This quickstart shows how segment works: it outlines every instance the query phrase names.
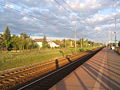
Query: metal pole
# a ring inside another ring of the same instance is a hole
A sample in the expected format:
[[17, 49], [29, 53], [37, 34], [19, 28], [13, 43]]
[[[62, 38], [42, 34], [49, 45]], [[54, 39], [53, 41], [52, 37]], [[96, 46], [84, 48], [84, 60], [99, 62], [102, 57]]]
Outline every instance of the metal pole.
[[111, 30], [110, 37], [110, 43], [112, 43], [112, 32]]
[[117, 26], [116, 28], [117, 21], [116, 23], [116, 16], [115, 18], [115, 33], [114, 31], [115, 37], [115, 47], [116, 45], [116, 30]]
[[75, 25], [74, 35], [75, 47], [75, 53], [76, 51], [76, 27]]
[[115, 36], [115, 47], [116, 45], [116, 32], [114, 32]]
[[[115, 33], [114, 31], [115, 37], [115, 48], [116, 46], [116, 23], [117, 25], [116, 19], [116, 15], [115, 17]], [[115, 3], [114, 4], [114, 8], [116, 12], [116, 10]], [[114, 1], [115, 1], [116, 0], [114, 0]]]
[[64, 37], [65, 49], [66, 47], [66, 39]]

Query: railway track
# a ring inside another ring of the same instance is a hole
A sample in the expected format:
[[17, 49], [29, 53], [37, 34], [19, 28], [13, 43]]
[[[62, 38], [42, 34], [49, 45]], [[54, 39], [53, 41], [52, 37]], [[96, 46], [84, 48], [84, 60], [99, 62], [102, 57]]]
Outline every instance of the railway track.
[[64, 58], [58, 58], [60, 59], [46, 61], [46, 62], [33, 65], [28, 66], [21, 68], [9, 71], [9, 72], [4, 73], [0, 74], [0, 90], [7, 90], [11, 89], [15, 87], [18, 87], [30, 81], [34, 80], [39, 77], [41, 77], [48, 74], [49, 73], [64, 66], [77, 60], [82, 57], [90, 54], [96, 51], [97, 50], [99, 49], [95, 49], [91, 51], [81, 52], [81, 53], [69, 56], [67, 56]]

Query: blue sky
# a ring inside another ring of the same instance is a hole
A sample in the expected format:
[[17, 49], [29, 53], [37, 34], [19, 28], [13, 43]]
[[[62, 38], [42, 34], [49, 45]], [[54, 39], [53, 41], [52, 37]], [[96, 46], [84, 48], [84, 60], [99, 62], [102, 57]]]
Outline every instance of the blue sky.
[[[117, 39], [120, 40], [120, 0], [0, 0], [0, 33], [4, 32], [5, 26], [9, 26], [10, 29], [12, 34], [16, 34], [17, 35], [23, 32], [25, 32], [31, 36], [40, 37], [44, 35], [48, 37], [69, 38], [74, 38], [74, 29], [77, 29], [77, 38], [86, 38], [94, 41], [101, 42], [108, 42], [110, 39], [111, 32], [112, 34], [113, 32], [112, 37], [114, 41], [114, 31], [117, 32]], [[117, 27], [115, 30], [114, 20], [115, 17], [117, 20]]]

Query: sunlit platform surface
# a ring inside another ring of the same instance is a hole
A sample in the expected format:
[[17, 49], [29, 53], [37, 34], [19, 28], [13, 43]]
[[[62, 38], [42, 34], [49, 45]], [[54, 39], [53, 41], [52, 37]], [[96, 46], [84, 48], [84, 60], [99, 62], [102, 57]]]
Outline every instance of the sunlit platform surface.
[[116, 90], [120, 90], [120, 55], [119, 55], [113, 51], [106, 48], [105, 48], [99, 52], [90, 59], [67, 76], [62, 80], [55, 85], [48, 90], [107, 90], [111, 89]]

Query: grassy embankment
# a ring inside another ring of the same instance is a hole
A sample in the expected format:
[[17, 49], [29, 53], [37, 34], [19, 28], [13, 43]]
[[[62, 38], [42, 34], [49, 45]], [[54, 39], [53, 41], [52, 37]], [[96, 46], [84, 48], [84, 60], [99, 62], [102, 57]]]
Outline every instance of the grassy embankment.
[[[63, 57], [63, 54], [61, 52], [65, 53], [64, 54], [64, 55], [68, 55], [69, 53], [69, 55], [74, 53], [75, 52], [74, 48], [64, 48], [60, 49], [46, 49], [36, 50], [26, 51], [28, 50], [19, 52], [11, 51], [12, 52], [5, 51], [1, 51], [0, 54], [0, 72], [3, 72], [5, 70], [18, 67], [27, 65], [34, 64], [40, 62], [42, 62], [48, 60], [54, 60], [52, 59]], [[83, 49], [77, 48], [77, 52], [88, 50], [95, 48], [96, 47], [89, 47], [85, 48], [81, 48]]]

